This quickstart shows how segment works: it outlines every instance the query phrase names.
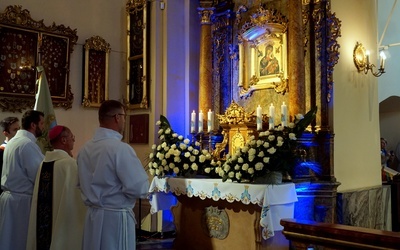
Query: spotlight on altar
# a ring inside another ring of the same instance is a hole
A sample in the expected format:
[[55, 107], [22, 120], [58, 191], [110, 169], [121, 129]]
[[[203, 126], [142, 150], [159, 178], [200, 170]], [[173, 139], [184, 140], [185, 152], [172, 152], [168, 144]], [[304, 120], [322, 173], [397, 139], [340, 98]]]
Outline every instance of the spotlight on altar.
[[358, 71], [359, 72], [364, 72], [366, 75], [369, 71], [371, 72], [373, 76], [378, 77], [385, 73], [385, 67], [384, 69], [385, 64], [386, 56], [384, 52], [382, 50], [380, 53], [380, 63], [379, 68], [377, 68], [377, 71], [373, 71], [376, 67], [374, 64], [370, 63], [370, 52], [364, 48], [364, 47], [361, 43], [357, 42], [353, 52], [353, 60]]

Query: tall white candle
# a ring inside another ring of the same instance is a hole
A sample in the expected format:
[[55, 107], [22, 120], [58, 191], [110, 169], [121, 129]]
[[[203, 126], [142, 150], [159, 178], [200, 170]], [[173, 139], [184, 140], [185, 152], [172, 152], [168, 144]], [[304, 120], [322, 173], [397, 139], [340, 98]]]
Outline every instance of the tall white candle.
[[381, 62], [380, 63], [380, 68], [383, 69], [384, 69], [386, 56], [384, 52], [382, 50], [380, 53]]
[[286, 127], [287, 125], [288, 113], [287, 115], [288, 111], [287, 106], [284, 101], [283, 104], [281, 106], [281, 122], [282, 126]]
[[262, 130], [262, 109], [260, 105], [259, 104], [256, 110], [256, 119], [257, 129], [258, 131]]
[[207, 128], [208, 130], [206, 131], [211, 132], [213, 129], [213, 112], [210, 110], [212, 109], [210, 109], [207, 114]]
[[275, 112], [275, 108], [271, 102], [271, 104], [269, 108], [269, 129], [272, 130], [274, 129], [274, 122]]
[[199, 115], [198, 127], [198, 131], [199, 133], [203, 132], [203, 126], [204, 116], [202, 110], [200, 110]]
[[190, 122], [191, 126], [191, 133], [195, 133], [196, 116], [196, 113], [193, 109], [193, 112], [191, 114], [191, 124]]

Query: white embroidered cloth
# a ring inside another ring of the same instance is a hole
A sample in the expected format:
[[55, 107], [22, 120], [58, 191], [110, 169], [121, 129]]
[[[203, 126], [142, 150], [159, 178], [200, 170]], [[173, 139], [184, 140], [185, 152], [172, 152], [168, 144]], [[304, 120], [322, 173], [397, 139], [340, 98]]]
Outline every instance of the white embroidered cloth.
[[277, 220], [279, 225], [280, 218], [293, 218], [293, 208], [290, 215], [276, 215], [271, 213], [271, 207], [278, 205], [292, 204], [297, 201], [297, 196], [294, 183], [289, 183], [274, 185], [268, 185], [244, 183], [240, 183], [224, 182], [220, 179], [200, 179], [178, 178], [170, 178], [168, 177], [160, 179], [155, 177], [150, 186], [150, 195], [151, 213], [155, 213], [160, 210], [168, 210], [171, 206], [176, 205], [176, 199], [169, 197], [171, 193], [177, 196], [184, 195], [191, 197], [197, 197], [203, 200], [207, 198], [216, 201], [221, 200], [225, 200], [231, 203], [236, 202], [241, 202], [246, 205], [251, 204], [257, 204], [262, 208], [261, 213], [260, 225], [263, 227], [263, 238], [266, 239], [274, 236], [274, 229], [273, 216], [281, 217]]

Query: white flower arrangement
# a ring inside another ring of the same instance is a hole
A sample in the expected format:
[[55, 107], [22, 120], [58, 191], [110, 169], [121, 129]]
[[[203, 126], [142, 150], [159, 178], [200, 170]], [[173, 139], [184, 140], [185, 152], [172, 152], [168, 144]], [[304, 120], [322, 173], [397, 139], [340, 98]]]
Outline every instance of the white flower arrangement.
[[227, 154], [226, 159], [221, 168], [216, 169], [217, 173], [224, 181], [229, 180], [239, 182], [245, 181], [253, 182], [258, 178], [263, 178], [275, 172], [280, 172], [283, 174], [291, 172], [292, 168], [295, 167], [296, 156], [297, 139], [305, 130], [310, 123], [314, 120], [317, 110], [316, 106], [304, 116], [300, 114], [296, 115], [294, 123], [289, 123], [287, 127], [278, 126], [273, 130], [263, 131], [258, 134], [258, 137], [254, 136], [250, 136], [244, 147], [239, 148], [231, 155]]
[[158, 134], [160, 141], [158, 145], [152, 145], [152, 151], [149, 155], [148, 172], [153, 176], [163, 177], [167, 175], [170, 176], [177, 176], [192, 177], [198, 174], [212, 176], [216, 169], [223, 164], [219, 161], [214, 161], [211, 154], [208, 150], [202, 150], [199, 142], [192, 143], [189, 139], [183, 137], [183, 136], [173, 132], [167, 118], [161, 115], [160, 120], [155, 124], [159, 126]]

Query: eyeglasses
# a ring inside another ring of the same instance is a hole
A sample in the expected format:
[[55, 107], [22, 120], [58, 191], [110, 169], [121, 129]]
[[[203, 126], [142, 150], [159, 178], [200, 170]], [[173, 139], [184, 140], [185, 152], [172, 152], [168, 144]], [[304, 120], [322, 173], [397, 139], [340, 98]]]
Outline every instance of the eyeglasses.
[[127, 114], [118, 113], [118, 114], [113, 115], [115, 116], [120, 115], [120, 116], [124, 116], [125, 119], [127, 115]]

